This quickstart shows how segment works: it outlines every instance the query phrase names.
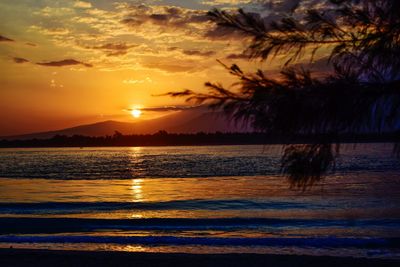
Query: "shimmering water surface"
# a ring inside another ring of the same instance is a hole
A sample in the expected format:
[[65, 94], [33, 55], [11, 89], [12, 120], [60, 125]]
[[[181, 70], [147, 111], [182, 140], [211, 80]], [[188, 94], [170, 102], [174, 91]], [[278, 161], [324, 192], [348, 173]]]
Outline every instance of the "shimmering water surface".
[[0, 246], [62, 249], [109, 250], [209, 253], [244, 252], [291, 254], [331, 255], [367, 257], [400, 258], [400, 167], [399, 160], [391, 156], [391, 144], [369, 144], [344, 147], [335, 172], [327, 177], [319, 184], [305, 191], [291, 189], [287, 181], [279, 174], [281, 146], [218, 146], [196, 147], [73, 148], [19, 149], [0, 149]]

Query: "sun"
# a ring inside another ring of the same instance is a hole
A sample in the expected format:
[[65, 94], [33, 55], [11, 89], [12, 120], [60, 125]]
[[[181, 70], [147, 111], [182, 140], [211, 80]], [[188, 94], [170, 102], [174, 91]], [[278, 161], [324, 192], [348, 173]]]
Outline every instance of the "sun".
[[142, 113], [141, 110], [137, 109], [133, 109], [132, 111], [131, 109], [131, 114], [134, 118], [138, 118], [140, 117]]

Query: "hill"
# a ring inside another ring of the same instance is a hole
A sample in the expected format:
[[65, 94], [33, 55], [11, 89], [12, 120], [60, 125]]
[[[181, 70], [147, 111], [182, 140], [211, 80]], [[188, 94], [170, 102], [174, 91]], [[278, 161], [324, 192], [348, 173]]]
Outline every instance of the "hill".
[[21, 139], [19, 140], [36, 139], [46, 139], [51, 138], [56, 135], [63, 135], [67, 136], [80, 135], [96, 137], [99, 136], [113, 135], [117, 131], [125, 135], [138, 134], [152, 134], [161, 130], [171, 133], [192, 133], [203, 132], [207, 133], [222, 132], [242, 132], [249, 131], [251, 128], [236, 126], [228, 121], [222, 114], [216, 113], [208, 112], [203, 108], [191, 109], [193, 110], [182, 111], [159, 118], [150, 120], [146, 120], [138, 122], [122, 122], [109, 120], [101, 122], [52, 131], [34, 133], [14, 136], [0, 137], [0, 139], [12, 140]]

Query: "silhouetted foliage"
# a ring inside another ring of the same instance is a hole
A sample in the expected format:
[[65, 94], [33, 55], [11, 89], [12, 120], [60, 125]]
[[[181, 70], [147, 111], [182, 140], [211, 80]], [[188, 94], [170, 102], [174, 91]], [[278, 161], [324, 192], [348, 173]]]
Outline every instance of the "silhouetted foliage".
[[[171, 96], [186, 97], [187, 101], [206, 103], [212, 108], [224, 110], [231, 120], [250, 122], [256, 129], [270, 133], [291, 135], [302, 134], [321, 134], [325, 136], [347, 133], [371, 133], [394, 132], [400, 128], [400, 1], [390, 0], [321, 0], [322, 7], [299, 12], [295, 8], [279, 20], [268, 23], [260, 14], [250, 13], [240, 10], [236, 12], [213, 10], [208, 13], [219, 27], [228, 28], [251, 38], [251, 43], [244, 52], [251, 58], [262, 60], [274, 60], [278, 55], [286, 58], [282, 64], [281, 76], [273, 79], [260, 69], [254, 74], [247, 74], [235, 64], [230, 67], [224, 65], [239, 81], [227, 89], [217, 83], [206, 83], [208, 93], [199, 93], [189, 90], [167, 93]], [[315, 145], [286, 147], [282, 160], [282, 169], [289, 177], [293, 185], [303, 188], [322, 178], [323, 174], [332, 169], [339, 151], [337, 145], [332, 145], [330, 140], [315, 140]], [[317, 51], [323, 49], [330, 52], [326, 63], [332, 65], [333, 71], [322, 78], [315, 78], [306, 69], [308, 61], [313, 61]], [[398, 144], [393, 151], [399, 155]], [[303, 66], [295, 68], [292, 63]]]
[[285, 148], [282, 160], [282, 168], [285, 173], [291, 174], [289, 177], [290, 184], [295, 187], [300, 188], [304, 190], [322, 179], [322, 174], [335, 168], [335, 159], [338, 152], [339, 146], [338, 144], [334, 145], [330, 143], [318, 144], [294, 145], [289, 145]]

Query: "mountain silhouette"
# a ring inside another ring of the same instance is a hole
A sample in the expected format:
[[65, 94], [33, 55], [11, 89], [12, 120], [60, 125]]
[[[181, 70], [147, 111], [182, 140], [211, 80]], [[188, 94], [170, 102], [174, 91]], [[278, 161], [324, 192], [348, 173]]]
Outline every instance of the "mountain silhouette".
[[136, 122], [122, 122], [110, 120], [91, 124], [81, 125], [74, 127], [59, 130], [51, 131], [4, 137], [0, 138], [9, 140], [24, 139], [45, 139], [50, 138], [56, 135], [62, 135], [71, 136], [75, 135], [94, 136], [101, 136], [112, 135], [117, 131], [125, 135], [134, 134], [152, 134], [162, 130], [172, 133], [190, 133], [203, 132], [207, 133], [222, 132], [243, 132], [250, 131], [250, 127], [242, 127], [229, 122], [221, 113], [210, 112], [202, 108], [188, 110], [182, 111], [155, 119]]

